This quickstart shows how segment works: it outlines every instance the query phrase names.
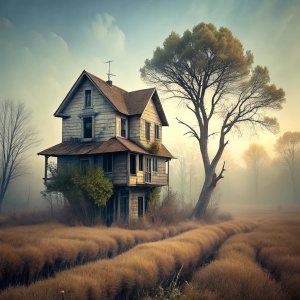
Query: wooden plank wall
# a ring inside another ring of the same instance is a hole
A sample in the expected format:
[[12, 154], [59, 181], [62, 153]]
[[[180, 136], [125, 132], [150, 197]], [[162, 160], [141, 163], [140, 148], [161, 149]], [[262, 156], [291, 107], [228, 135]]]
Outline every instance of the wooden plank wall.
[[95, 141], [105, 141], [112, 137], [114, 137], [116, 132], [116, 113], [110, 103], [105, 99], [88, 79], [85, 79], [71, 100], [69, 104], [63, 113], [71, 115], [69, 116], [71, 117], [63, 119], [62, 126], [62, 141], [68, 141], [74, 139], [74, 138], [81, 139], [81, 119], [77, 116], [82, 113], [83, 113], [85, 109], [84, 106], [85, 90], [90, 89], [92, 90], [92, 96], [93, 110], [98, 114], [95, 118]]

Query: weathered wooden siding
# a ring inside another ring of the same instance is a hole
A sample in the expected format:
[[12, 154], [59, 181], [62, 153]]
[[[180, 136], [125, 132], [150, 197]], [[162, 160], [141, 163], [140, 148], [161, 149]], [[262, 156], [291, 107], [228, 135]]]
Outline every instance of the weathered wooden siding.
[[64, 111], [64, 115], [65, 113], [71, 116], [68, 118], [64, 118], [62, 124], [62, 141], [68, 141], [74, 139], [82, 139], [81, 118], [78, 117], [78, 115], [83, 113], [86, 109], [84, 107], [85, 94], [85, 90], [90, 89], [92, 92], [92, 110], [98, 114], [95, 117], [95, 141], [105, 141], [112, 137], [114, 137], [116, 132], [116, 113], [112, 106], [100, 93], [88, 79], [85, 79], [77, 91]]
[[152, 163], [152, 173], [151, 171], [152, 176], [151, 180], [151, 184], [160, 185], [166, 185], [168, 184], [167, 180], [166, 165], [166, 160], [164, 159], [158, 158], [157, 167], [157, 172], [153, 172], [153, 160]]
[[[141, 117], [140, 122], [140, 143], [147, 147], [155, 140], [155, 124], [159, 125], [160, 132], [159, 133], [159, 137], [158, 141], [161, 142], [162, 137], [162, 133], [161, 122], [158, 114], [153, 101], [151, 98], [144, 112]], [[150, 130], [150, 140], [149, 142], [146, 138], [145, 129], [145, 123], [146, 121], [151, 123]]]
[[114, 163], [113, 180], [113, 184], [120, 185], [126, 185], [127, 183], [127, 153], [120, 153], [116, 154], [115, 152], [114, 157]]
[[129, 138], [135, 142], [139, 143], [140, 141], [140, 125], [141, 121], [140, 120], [140, 116], [131, 116], [129, 120]]
[[61, 170], [61, 168], [66, 167], [75, 167], [79, 166], [79, 157], [77, 156], [59, 156], [57, 159], [57, 166], [58, 170]]

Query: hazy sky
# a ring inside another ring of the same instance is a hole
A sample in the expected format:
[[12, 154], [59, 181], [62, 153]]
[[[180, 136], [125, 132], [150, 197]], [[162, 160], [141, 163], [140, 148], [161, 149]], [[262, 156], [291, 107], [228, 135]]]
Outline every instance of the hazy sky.
[[[147, 0], [131, 1], [117, 0], [111, 1], [93, 0], [89, 1], [29, 0], [0, 0], [0, 99], [12, 98], [23, 101], [33, 111], [32, 124], [38, 128], [42, 141], [35, 153], [51, 146], [61, 141], [61, 120], [52, 116], [77, 78], [84, 69], [105, 80], [108, 67], [103, 61], [114, 60], [110, 70], [117, 76], [112, 78], [114, 84], [126, 90], [131, 91], [147, 87], [140, 79], [139, 68], [143, 66], [144, 60], [151, 57], [156, 46], [161, 46], [166, 37], [173, 31], [181, 34], [186, 30], [201, 22], [212, 23], [217, 27], [227, 27], [242, 42], [245, 50], [251, 50], [255, 58], [255, 63], [269, 68], [272, 83], [285, 90], [287, 102], [281, 112], [274, 114], [279, 120], [282, 132], [300, 130], [299, 72], [300, 68], [300, 17], [300, 0], [184, 0]], [[28, 197], [28, 187], [31, 186], [31, 197], [35, 197], [42, 188], [43, 167], [44, 159], [34, 154], [29, 162], [33, 173], [17, 183], [20, 188], [9, 191], [12, 196], [16, 190], [24, 198]], [[186, 130], [175, 122], [175, 117], [182, 114], [173, 102], [163, 102], [170, 127], [163, 132], [164, 143], [167, 147], [181, 139], [185, 143], [186, 137], [181, 136]], [[270, 134], [262, 134], [259, 140], [244, 133], [243, 137], [232, 137], [227, 151], [238, 158], [247, 147], [250, 141], [256, 141], [265, 145], [271, 149], [277, 137]]]

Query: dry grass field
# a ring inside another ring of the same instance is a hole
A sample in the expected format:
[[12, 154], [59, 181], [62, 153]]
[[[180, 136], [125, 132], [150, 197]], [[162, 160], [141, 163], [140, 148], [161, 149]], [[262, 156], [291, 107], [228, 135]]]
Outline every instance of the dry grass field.
[[[300, 299], [300, 210], [288, 211], [284, 210], [243, 213], [242, 218], [210, 225], [199, 224], [195, 222], [181, 223], [175, 226], [144, 230], [133, 230], [98, 227], [93, 228], [79, 227], [67, 227], [56, 224], [46, 224], [38, 226], [11, 227], [0, 230], [0, 279], [3, 284], [3, 289], [0, 293], [0, 299], [149, 299]], [[44, 273], [55, 277], [42, 279]], [[6, 286], [17, 283], [19, 286]]]

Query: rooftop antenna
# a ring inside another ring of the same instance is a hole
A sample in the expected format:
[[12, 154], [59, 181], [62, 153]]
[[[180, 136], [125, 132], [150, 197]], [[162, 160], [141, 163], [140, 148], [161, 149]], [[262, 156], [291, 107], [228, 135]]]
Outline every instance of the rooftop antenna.
[[103, 63], [108, 63], [109, 65], [109, 70], [107, 74], [108, 75], [108, 79], [107, 84], [111, 87], [112, 86], [112, 82], [110, 78], [112, 76], [117, 76], [113, 74], [110, 72], [110, 63], [114, 61], [110, 60], [106, 62]]

